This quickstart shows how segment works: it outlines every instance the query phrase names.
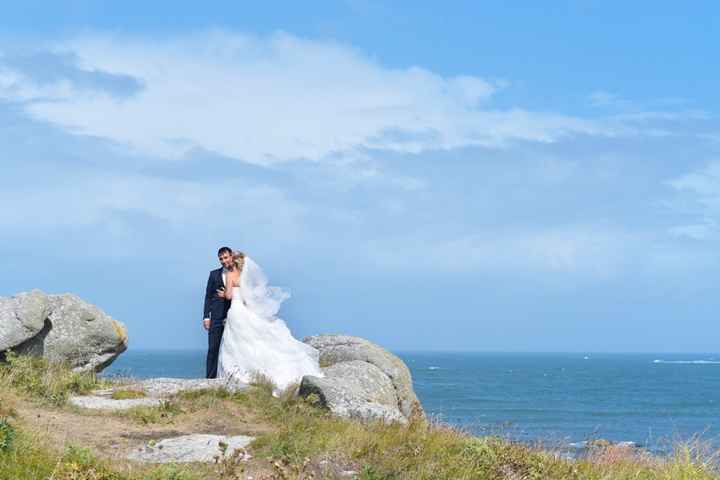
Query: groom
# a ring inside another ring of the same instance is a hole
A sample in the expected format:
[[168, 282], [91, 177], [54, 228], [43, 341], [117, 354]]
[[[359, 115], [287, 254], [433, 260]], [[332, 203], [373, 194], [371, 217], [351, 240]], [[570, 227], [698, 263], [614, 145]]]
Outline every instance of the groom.
[[218, 252], [218, 258], [222, 267], [211, 271], [207, 283], [204, 305], [204, 313], [203, 326], [209, 332], [206, 366], [206, 378], [217, 378], [218, 356], [224, 328], [224, 323], [231, 304], [230, 300], [225, 299], [221, 292], [225, 289], [226, 273], [235, 269], [232, 251], [229, 247], [221, 247]]

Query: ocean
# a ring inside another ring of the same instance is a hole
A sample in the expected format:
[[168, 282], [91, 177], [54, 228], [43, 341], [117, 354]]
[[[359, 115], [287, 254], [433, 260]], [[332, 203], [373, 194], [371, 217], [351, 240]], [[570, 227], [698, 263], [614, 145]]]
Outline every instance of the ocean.
[[[427, 413], [438, 420], [458, 426], [475, 435], [495, 434], [530, 443], [538, 443], [561, 449], [581, 448], [587, 440], [601, 438], [616, 442], [631, 442], [657, 453], [668, 452], [673, 442], [697, 436], [720, 447], [717, 436], [720, 431], [720, 356], [689, 354], [469, 353], [395, 352], [411, 369], [415, 390]], [[130, 375], [138, 378], [157, 377], [204, 377], [204, 351], [157, 351], [128, 350], [104, 371], [102, 375]]]

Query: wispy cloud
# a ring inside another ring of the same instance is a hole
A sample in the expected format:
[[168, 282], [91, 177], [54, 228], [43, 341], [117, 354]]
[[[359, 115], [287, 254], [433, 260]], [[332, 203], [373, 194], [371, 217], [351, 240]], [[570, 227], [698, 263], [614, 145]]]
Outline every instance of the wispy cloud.
[[[444, 76], [420, 67], [388, 68], [346, 45], [304, 39], [284, 33], [261, 37], [217, 31], [161, 39], [94, 34], [67, 40], [41, 54], [0, 57], [0, 95], [54, 134], [78, 140], [92, 136], [92, 165], [59, 173], [52, 183], [7, 186], [0, 195], [0, 227], [30, 235], [79, 228], [113, 228], [111, 237], [126, 239], [152, 223], [156, 233], [171, 230], [190, 236], [204, 224], [235, 220], [250, 234], [279, 249], [294, 242], [314, 249], [362, 252], [383, 268], [410, 271], [420, 265], [446, 272], [487, 271], [597, 277], [609, 277], [638, 265], [665, 264], [677, 266], [692, 255], [682, 241], [712, 236], [719, 214], [708, 206], [720, 202], [719, 175], [711, 169], [673, 180], [670, 185], [688, 201], [703, 206], [684, 222], [659, 227], [651, 220], [639, 226], [628, 220], [628, 209], [641, 210], [640, 192], [622, 204], [605, 197], [622, 195], [644, 176], [638, 171], [627, 177], [634, 158], [623, 151], [637, 136], [659, 140], [681, 122], [707, 118], [701, 113], [632, 109], [589, 118], [517, 108], [494, 109], [493, 98], [504, 85], [473, 76]], [[631, 104], [614, 95], [596, 91], [595, 103], [625, 107]], [[113, 145], [112, 172], [99, 168], [106, 144]], [[27, 199], [23, 210], [12, 205], [20, 195]], [[70, 156], [82, 157], [80, 145]], [[163, 162], [168, 158], [182, 158], [182, 162]]]
[[713, 161], [696, 170], [687, 173], [667, 182], [670, 187], [675, 190], [676, 196], [668, 201], [668, 206], [687, 219], [688, 223], [671, 227], [670, 233], [678, 237], [700, 240], [717, 239], [720, 234], [718, 227], [720, 220], [720, 161]]
[[51, 102], [62, 101], [70, 101], [82, 95], [104, 95], [116, 98], [126, 98], [139, 92], [142, 88], [142, 83], [137, 79], [129, 75], [112, 73], [92, 68], [84, 68], [79, 65], [77, 56], [71, 53], [53, 53], [46, 50], [29, 54], [0, 54], [0, 99], [24, 102], [33, 101]]
[[[141, 152], [164, 157], [177, 157], [196, 147], [260, 165], [295, 159], [319, 160], [329, 156], [371, 148], [414, 153], [471, 146], [499, 147], [514, 141], [552, 142], [571, 135], [616, 135], [623, 132], [620, 125], [554, 113], [532, 112], [519, 107], [503, 110], [493, 109], [489, 103], [501, 84], [471, 75], [444, 76], [420, 67], [388, 68], [346, 45], [310, 40], [283, 33], [262, 37], [215, 31], [158, 40], [121, 35], [88, 35], [59, 43], [54, 49], [54, 59], [72, 59], [77, 65], [76, 78], [63, 74], [58, 81], [43, 84], [29, 68], [6, 67], [0, 85], [4, 85], [4, 96], [33, 101], [25, 107], [35, 118], [54, 123], [73, 132], [105, 138], [128, 145]], [[75, 86], [88, 75], [102, 77], [102, 82], [135, 82], [143, 87], [126, 99]], [[68, 70], [67, 61], [60, 61], [60, 70]]]

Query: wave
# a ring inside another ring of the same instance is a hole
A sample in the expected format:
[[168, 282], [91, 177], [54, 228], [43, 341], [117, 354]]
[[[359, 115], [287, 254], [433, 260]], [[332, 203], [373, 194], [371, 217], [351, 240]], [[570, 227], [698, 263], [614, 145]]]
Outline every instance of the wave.
[[720, 361], [714, 360], [667, 360], [657, 359], [652, 362], [658, 364], [720, 364]]
[[[572, 442], [568, 444], [569, 447], [577, 449], [585, 449], [592, 446], [593, 442], [583, 441], [577, 442]], [[630, 447], [634, 448], [640, 446], [636, 442], [632, 441], [620, 441], [616, 442], [610, 442], [609, 444], [614, 446], [625, 447]]]
[[430, 370], [437, 370], [441, 368], [442, 367], [435, 366], [431, 366], [427, 368]]

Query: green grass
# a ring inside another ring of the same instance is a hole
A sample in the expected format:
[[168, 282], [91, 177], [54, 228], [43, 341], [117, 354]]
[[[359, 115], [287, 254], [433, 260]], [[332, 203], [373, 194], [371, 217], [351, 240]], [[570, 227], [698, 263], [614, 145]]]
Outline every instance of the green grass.
[[70, 446], [63, 452], [57, 452], [43, 444], [40, 439], [20, 432], [15, 445], [10, 451], [0, 452], [0, 479], [6, 480], [38, 480], [42, 479], [63, 480], [199, 480], [204, 477], [191, 472], [184, 468], [171, 465], [167, 466], [142, 468], [127, 472], [122, 472], [112, 466], [109, 462], [99, 459], [88, 449], [77, 446]]
[[6, 452], [12, 449], [13, 444], [16, 434], [15, 429], [10, 422], [9, 418], [5, 417], [0, 417], [0, 452]]
[[119, 389], [121, 390], [116, 390], [111, 394], [111, 398], [115, 400], [133, 399], [144, 398], [146, 397], [145, 391], [140, 390]]
[[[270, 466], [272, 479], [323, 478], [318, 469], [320, 461], [357, 470], [358, 480], [554, 480], [720, 480], [717, 451], [698, 439], [677, 443], [672, 454], [662, 458], [652, 456], [641, 450], [597, 443], [583, 459], [569, 460], [548, 451], [492, 436], [474, 437], [452, 427], [417, 417], [405, 425], [372, 422], [365, 424], [338, 419], [319, 407], [316, 398], [298, 398], [295, 384], [276, 397], [272, 395], [274, 386], [267, 378], [257, 377], [250, 388], [234, 393], [219, 389], [184, 392], [156, 407], [139, 407], [122, 414], [135, 421], [145, 424], [172, 422], [181, 414], [216, 408], [219, 403], [235, 402], [263, 422], [273, 427], [273, 431], [259, 436], [250, 447], [253, 458]], [[13, 403], [32, 397], [55, 407], [70, 393], [82, 393], [99, 385], [93, 375], [71, 373], [66, 366], [58, 366], [34, 359], [22, 359], [11, 355], [8, 364], [0, 367], [0, 479], [30, 480], [51, 478], [55, 480], [194, 480], [198, 478], [237, 479], [244, 467], [242, 463], [227, 459], [210, 468], [213, 474], [200, 473], [185, 465], [122, 471], [83, 448], [73, 447], [59, 453], [43, 443], [43, 439], [26, 434], [14, 419]]]
[[172, 423], [175, 417], [184, 412], [177, 403], [171, 400], [162, 400], [158, 406], [139, 406], [131, 408], [125, 411], [117, 412], [117, 415], [129, 418], [138, 423], [146, 425], [151, 424], [165, 424]]
[[308, 458], [328, 457], [359, 466], [359, 478], [366, 480], [535, 479], [541, 480], [560, 479], [595, 480], [618, 479], [668, 480], [672, 479], [695, 480], [720, 479], [716, 452], [698, 439], [676, 445], [674, 454], [668, 458], [653, 457], [640, 450], [612, 445], [593, 449], [589, 457], [578, 460], [568, 460], [549, 452], [496, 437], [474, 437], [449, 426], [433, 423], [421, 418], [415, 418], [406, 426], [376, 422], [364, 425], [335, 418], [308, 401], [290, 395], [274, 398], [261, 388], [238, 394], [235, 400], [246, 403], [261, 412], [266, 420], [275, 425], [276, 431], [259, 438], [252, 444], [254, 455], [280, 463], [288, 471], [300, 476]]
[[73, 372], [67, 365], [60, 363], [51, 363], [42, 357], [19, 356], [11, 352], [6, 352], [6, 363], [0, 363], [0, 388], [6, 388], [11, 387], [44, 403], [57, 406], [64, 405], [71, 394], [84, 394], [106, 385], [96, 377], [95, 372]]

